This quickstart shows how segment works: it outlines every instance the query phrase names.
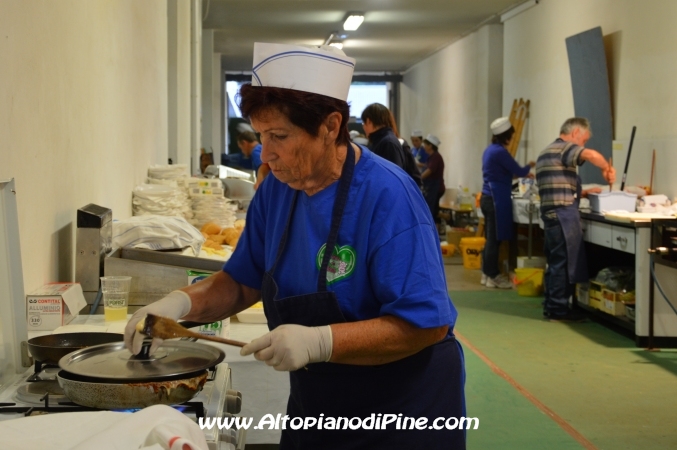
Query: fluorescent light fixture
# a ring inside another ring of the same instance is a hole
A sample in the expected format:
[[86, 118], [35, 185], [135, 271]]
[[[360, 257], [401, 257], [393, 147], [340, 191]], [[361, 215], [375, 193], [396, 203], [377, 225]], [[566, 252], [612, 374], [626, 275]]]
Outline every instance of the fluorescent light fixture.
[[517, 15], [530, 8], [538, 4], [540, 0], [528, 0], [500, 15], [501, 23], [502, 23]]
[[337, 42], [334, 42], [329, 44], [329, 45], [335, 47], [339, 49], [342, 49], [343, 47], [343, 43]]
[[345, 21], [343, 26], [344, 30], [351, 31], [357, 30], [361, 24], [364, 20], [364, 15], [357, 13], [351, 13]]

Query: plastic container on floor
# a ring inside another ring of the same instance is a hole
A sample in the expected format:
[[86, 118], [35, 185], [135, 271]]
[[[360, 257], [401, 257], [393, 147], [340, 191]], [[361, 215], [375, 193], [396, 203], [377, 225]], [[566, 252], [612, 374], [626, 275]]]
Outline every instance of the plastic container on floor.
[[477, 270], [475, 269], [481, 269], [481, 256], [486, 240], [482, 237], [465, 237], [460, 240], [460, 248], [463, 259], [463, 268]]
[[543, 276], [544, 270], [540, 268], [517, 268], [515, 271], [514, 284], [516, 285], [517, 291], [520, 296], [539, 296], [543, 294]]

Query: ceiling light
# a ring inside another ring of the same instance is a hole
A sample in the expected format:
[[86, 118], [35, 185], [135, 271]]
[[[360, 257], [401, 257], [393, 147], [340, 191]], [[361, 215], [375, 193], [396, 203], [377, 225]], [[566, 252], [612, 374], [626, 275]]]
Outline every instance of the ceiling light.
[[337, 42], [333, 42], [328, 45], [338, 48], [340, 51], [343, 47], [343, 43]]
[[343, 26], [344, 30], [353, 31], [358, 29], [364, 19], [364, 15], [357, 13], [351, 13], [345, 21]]

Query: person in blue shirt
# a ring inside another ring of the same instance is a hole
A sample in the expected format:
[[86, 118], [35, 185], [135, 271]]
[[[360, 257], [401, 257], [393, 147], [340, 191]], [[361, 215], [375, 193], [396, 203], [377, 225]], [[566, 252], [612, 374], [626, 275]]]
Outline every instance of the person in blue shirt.
[[254, 132], [248, 131], [244, 131], [238, 135], [237, 142], [238, 146], [242, 152], [244, 159], [250, 159], [251, 169], [257, 172], [262, 163], [261, 158], [261, 153], [262, 147], [257, 138]]
[[428, 155], [423, 144], [423, 132], [420, 130], [414, 130], [411, 134], [411, 141], [412, 143], [411, 152], [415, 159], [420, 172], [424, 172], [427, 167]]
[[248, 131], [244, 131], [238, 135], [238, 146], [241, 150], [244, 156], [243, 160], [249, 160], [252, 169], [256, 174], [256, 181], [254, 185], [256, 191], [270, 171], [268, 164], [262, 163], [261, 156], [262, 147], [257, 138], [254, 132]]
[[[449, 297], [437, 232], [419, 188], [407, 173], [361, 146], [351, 143], [348, 129], [349, 107], [346, 101], [355, 61], [335, 48], [255, 43], [252, 83], [241, 86], [239, 108], [261, 135], [263, 162], [269, 164], [272, 174], [261, 185], [247, 211], [246, 225], [234, 253], [221, 271], [137, 311], [125, 329], [125, 343], [135, 354], [140, 350], [142, 338], [134, 329], [147, 312], [171, 318], [209, 322], [231, 316], [262, 299], [270, 331], [245, 346], [240, 354], [253, 356], [276, 370], [290, 372], [290, 396], [287, 408], [290, 424], [313, 423], [307, 427], [289, 427], [282, 431], [280, 449], [412, 448], [441, 449], [465, 449], [465, 433], [453, 419], [465, 416], [463, 352], [453, 333], [457, 312]], [[423, 429], [401, 425], [405, 417], [428, 422]], [[352, 427], [339, 423], [338, 418], [350, 418]]]
[[512, 201], [511, 193], [512, 187], [512, 181], [514, 177], [527, 177], [535, 163], [531, 162], [523, 167], [518, 164], [506, 148], [513, 136], [515, 130], [507, 117], [501, 117], [491, 123], [492, 142], [485, 150], [482, 157], [483, 185], [480, 206], [485, 219], [485, 235], [486, 241], [482, 257], [482, 283], [488, 287], [506, 289], [511, 288], [512, 284], [508, 278], [500, 274], [498, 259], [500, 242], [512, 239], [513, 230]]

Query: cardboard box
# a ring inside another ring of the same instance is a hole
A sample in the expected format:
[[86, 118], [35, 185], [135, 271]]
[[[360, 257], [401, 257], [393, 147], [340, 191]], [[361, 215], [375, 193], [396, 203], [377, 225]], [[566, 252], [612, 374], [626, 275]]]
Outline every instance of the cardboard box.
[[605, 287], [602, 290], [602, 297], [605, 299], [626, 304], [635, 304], [635, 291], [627, 292], [617, 292], [610, 290]]
[[33, 292], [27, 295], [26, 299], [27, 325], [29, 331], [39, 331], [52, 330], [69, 323], [76, 317], [81, 309], [87, 305], [80, 283], [54, 283], [45, 285]]
[[461, 228], [453, 228], [447, 232], [447, 240], [448, 244], [452, 244], [458, 248], [460, 245], [460, 240], [465, 237], [475, 237], [475, 232], [471, 231]]
[[625, 293], [615, 292], [605, 288], [602, 288], [602, 294], [603, 298], [601, 302], [600, 310], [608, 314], [615, 316], [626, 316], [625, 302], [634, 304], [635, 294], [634, 292]]
[[224, 190], [221, 188], [217, 188], [195, 187], [190, 187], [189, 190], [189, 194], [191, 197], [203, 195], [212, 195], [224, 197]]
[[625, 304], [611, 300], [605, 299], [601, 303], [600, 311], [601, 311], [614, 316], [625, 316]]
[[[202, 325], [194, 330], [200, 333], [200, 334], [212, 336], [217, 336], [225, 338], [229, 338], [230, 334], [229, 332], [230, 326], [230, 318], [226, 318], [226, 319], [208, 324]], [[188, 277], [188, 284], [190, 285], [198, 282], [212, 275], [212, 272], [204, 272], [189, 270], [187, 271]]]
[[223, 185], [220, 179], [211, 179], [191, 178], [188, 183], [189, 188], [214, 188], [223, 189]]

